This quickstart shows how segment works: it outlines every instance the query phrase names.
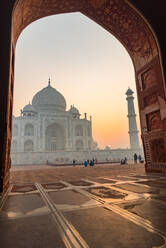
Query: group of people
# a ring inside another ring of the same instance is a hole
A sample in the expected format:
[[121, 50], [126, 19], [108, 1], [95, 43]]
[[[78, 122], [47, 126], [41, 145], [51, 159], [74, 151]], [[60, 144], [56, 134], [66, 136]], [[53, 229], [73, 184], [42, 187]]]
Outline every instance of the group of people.
[[125, 158], [121, 160], [120, 164], [127, 164], [127, 158], [125, 156]]
[[[94, 166], [95, 163], [97, 163], [97, 159], [92, 158], [94, 159], [90, 160], [89, 159], [84, 161], [83, 164], [86, 168], [88, 165], [93, 166]], [[74, 167], [76, 164], [76, 160], [74, 159], [72, 164], [73, 164]]]
[[95, 159], [91, 159], [93, 160], [85, 160], [84, 162], [84, 166], [87, 167], [88, 165], [93, 166], [94, 166], [95, 162]]
[[[144, 162], [141, 156], [142, 155], [137, 155], [135, 152], [134, 157], [134, 162], [136, 165], [138, 160], [140, 162], [138, 163], [143, 163]], [[121, 159], [120, 164], [127, 164], [127, 158], [126, 157], [123, 159]]]
[[141, 162], [142, 164], [142, 160], [143, 162], [141, 155], [137, 155], [135, 152], [134, 157], [134, 162], [136, 165], [137, 161], [138, 159], [140, 164]]

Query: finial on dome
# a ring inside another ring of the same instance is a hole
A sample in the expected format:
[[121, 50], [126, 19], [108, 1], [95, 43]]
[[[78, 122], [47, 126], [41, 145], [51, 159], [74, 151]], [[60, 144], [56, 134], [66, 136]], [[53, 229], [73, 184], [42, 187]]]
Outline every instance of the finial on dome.
[[48, 80], [48, 84], [49, 88], [50, 86], [51, 81], [50, 83], [50, 77]]

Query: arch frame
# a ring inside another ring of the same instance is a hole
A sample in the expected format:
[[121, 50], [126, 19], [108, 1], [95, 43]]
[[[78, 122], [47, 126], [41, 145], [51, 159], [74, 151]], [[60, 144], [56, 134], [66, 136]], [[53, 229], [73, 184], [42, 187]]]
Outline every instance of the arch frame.
[[35, 132], [34, 124], [30, 123], [25, 123], [24, 128], [24, 136], [34, 136]]
[[[24, 141], [24, 152], [33, 152], [34, 150], [34, 141], [32, 139], [28, 139]], [[28, 147], [28, 151], [27, 149]], [[29, 150], [29, 148], [30, 148], [30, 149]]]
[[48, 124], [46, 128], [45, 129], [45, 151], [54, 152], [52, 151], [61, 150], [65, 150], [65, 139], [64, 126], [61, 124], [57, 122], [53, 122], [49, 124]]

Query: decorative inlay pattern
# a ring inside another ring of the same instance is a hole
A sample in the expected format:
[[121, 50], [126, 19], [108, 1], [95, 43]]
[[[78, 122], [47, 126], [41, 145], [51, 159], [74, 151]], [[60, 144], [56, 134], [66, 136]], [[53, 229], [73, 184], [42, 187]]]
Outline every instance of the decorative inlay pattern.
[[157, 96], [154, 92], [154, 94], [148, 96], [144, 98], [144, 105], [145, 107], [152, 104], [156, 103], [158, 99], [157, 100]]
[[155, 70], [152, 68], [148, 70], [142, 74], [142, 86], [143, 90], [146, 89], [150, 88], [151, 87], [155, 84], [156, 84], [156, 77]]
[[152, 162], [165, 162], [166, 160], [166, 155], [165, 142], [164, 138], [159, 138], [157, 139], [151, 140], [151, 148]]
[[147, 115], [147, 123], [148, 131], [150, 131], [158, 129], [162, 129], [162, 123], [160, 115], [160, 111], [155, 111], [155, 112], [148, 114]]

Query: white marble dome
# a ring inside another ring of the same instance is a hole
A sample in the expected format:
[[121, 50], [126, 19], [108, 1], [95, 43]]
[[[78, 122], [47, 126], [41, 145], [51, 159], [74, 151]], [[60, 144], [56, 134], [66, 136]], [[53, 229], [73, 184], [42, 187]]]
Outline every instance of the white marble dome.
[[66, 102], [64, 96], [54, 88], [50, 85], [50, 81], [49, 79], [48, 86], [44, 88], [40, 91], [33, 97], [32, 104], [38, 111], [54, 111], [52, 112], [59, 111], [65, 111], [66, 109]]
[[73, 106], [75, 105], [71, 105], [70, 110], [69, 108], [69, 112], [73, 113], [71, 114], [76, 114], [80, 115], [79, 110], [75, 107]]
[[23, 112], [37, 112], [35, 108], [29, 103], [30, 104], [28, 104], [23, 108]]

